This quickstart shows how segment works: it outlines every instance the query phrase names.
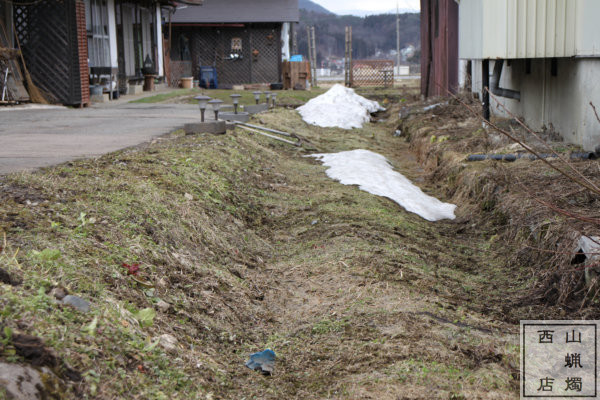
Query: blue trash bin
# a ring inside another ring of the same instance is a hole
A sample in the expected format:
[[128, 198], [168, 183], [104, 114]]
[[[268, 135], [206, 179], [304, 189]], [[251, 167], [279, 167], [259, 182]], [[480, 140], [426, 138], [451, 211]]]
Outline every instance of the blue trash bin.
[[207, 89], [217, 89], [218, 85], [217, 72], [215, 67], [209, 66], [201, 66], [199, 74], [199, 87]]

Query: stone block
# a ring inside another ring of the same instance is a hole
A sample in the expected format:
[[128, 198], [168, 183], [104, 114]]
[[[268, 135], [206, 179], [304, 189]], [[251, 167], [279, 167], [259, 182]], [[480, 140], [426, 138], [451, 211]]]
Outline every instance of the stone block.
[[266, 111], [270, 108], [268, 106], [265, 102], [261, 104], [255, 105], [250, 105], [244, 106], [244, 112], [246, 112], [250, 114], [255, 114]]
[[109, 102], [110, 98], [108, 93], [104, 93], [100, 95], [95, 95], [91, 96], [91, 102], [94, 103], [98, 103]]
[[129, 95], [133, 95], [142, 94], [143, 92], [143, 86], [141, 85], [130, 85], [129, 88], [128, 93]]
[[250, 115], [246, 112], [239, 112], [236, 114], [232, 112], [220, 112], [219, 114], [219, 118], [223, 120], [231, 121], [246, 122], [249, 120]]
[[219, 134], [224, 134], [226, 131], [226, 122], [220, 120], [218, 121], [211, 121], [192, 123], [188, 123], [184, 125], [184, 130], [187, 135], [191, 135], [204, 133]]

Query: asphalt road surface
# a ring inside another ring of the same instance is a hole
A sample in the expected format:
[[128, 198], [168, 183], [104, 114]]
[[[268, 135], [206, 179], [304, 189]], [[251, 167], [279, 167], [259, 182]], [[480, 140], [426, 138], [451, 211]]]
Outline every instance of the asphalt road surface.
[[199, 122], [200, 114], [197, 106], [184, 104], [143, 104], [122, 103], [110, 106], [75, 109], [62, 107], [42, 108], [0, 108], [0, 174], [29, 170], [60, 163], [79, 158], [93, 157], [142, 143], [180, 128], [187, 122]]

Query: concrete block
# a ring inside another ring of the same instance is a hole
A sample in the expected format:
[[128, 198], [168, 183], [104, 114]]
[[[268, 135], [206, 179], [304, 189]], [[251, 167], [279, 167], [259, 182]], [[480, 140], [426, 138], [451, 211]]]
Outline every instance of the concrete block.
[[130, 85], [129, 87], [128, 94], [131, 95], [142, 94], [143, 92], [143, 86], [141, 85]]
[[232, 112], [220, 112], [219, 114], [219, 118], [223, 120], [232, 121], [246, 122], [249, 120], [250, 116], [247, 112], [239, 112], [236, 114]]
[[100, 95], [95, 95], [91, 96], [91, 102], [96, 103], [98, 103], [109, 102], [110, 98], [108, 93], [104, 93]]
[[191, 135], [205, 133], [220, 134], [224, 134], [226, 131], [226, 122], [221, 120], [217, 121], [212, 121], [193, 123], [188, 123], [184, 125], [184, 130], [187, 135]]
[[255, 114], [266, 111], [270, 108], [268, 106], [265, 102], [261, 104], [255, 105], [250, 105], [244, 106], [244, 112], [246, 112], [250, 114]]

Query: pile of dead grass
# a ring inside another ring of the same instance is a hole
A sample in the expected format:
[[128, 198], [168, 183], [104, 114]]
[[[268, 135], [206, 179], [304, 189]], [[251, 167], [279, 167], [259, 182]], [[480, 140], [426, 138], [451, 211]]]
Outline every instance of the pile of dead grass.
[[[406, 112], [400, 122], [399, 127], [429, 174], [430, 181], [446, 183], [448, 196], [456, 203], [461, 204], [459, 218], [482, 227], [492, 234], [493, 242], [490, 250], [506, 260], [506, 273], [515, 275], [514, 305], [521, 308], [515, 312], [505, 309], [515, 318], [549, 316], [564, 316], [565, 310], [584, 317], [595, 317], [599, 315], [598, 296], [600, 288], [586, 284], [584, 265], [573, 265], [578, 240], [581, 235], [598, 236], [599, 224], [572, 218], [558, 210], [597, 219], [600, 202], [598, 197], [539, 161], [520, 160], [513, 163], [491, 161], [467, 163], [466, 158], [469, 154], [488, 153], [513, 153], [524, 149], [491, 129], [482, 129], [480, 119], [476, 118], [462, 105], [455, 100], [424, 113], [420, 102], [411, 106], [417, 112]], [[544, 150], [543, 146], [513, 121], [498, 121], [501, 127], [538, 150]], [[600, 174], [595, 161], [579, 161], [572, 164], [592, 181], [599, 181]], [[551, 146], [561, 150], [577, 148], [547, 138]], [[472, 107], [477, 105], [462, 98]]]

